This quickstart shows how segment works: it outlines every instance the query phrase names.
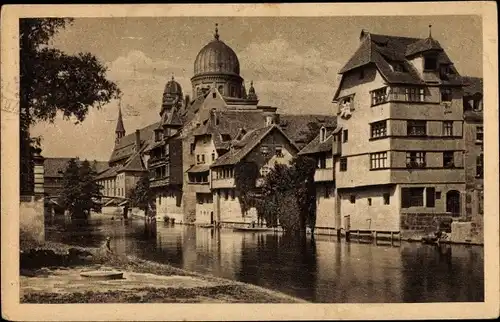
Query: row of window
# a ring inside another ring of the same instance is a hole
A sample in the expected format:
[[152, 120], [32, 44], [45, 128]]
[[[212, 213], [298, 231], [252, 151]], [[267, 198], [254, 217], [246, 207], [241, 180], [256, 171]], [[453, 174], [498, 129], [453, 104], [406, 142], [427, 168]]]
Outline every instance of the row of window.
[[[407, 122], [407, 136], [427, 136], [427, 121], [417, 120], [411, 120]], [[387, 120], [371, 123], [370, 126], [371, 138], [378, 138], [387, 136]], [[453, 136], [453, 121], [442, 121], [442, 136], [447, 137]]]
[[[391, 100], [413, 102], [425, 102], [425, 89], [416, 87], [383, 87], [370, 92], [371, 96], [371, 107], [380, 104], [385, 103]], [[451, 88], [441, 88], [441, 102], [451, 102], [453, 97]]]
[[[206, 162], [205, 158], [205, 154], [197, 154], [196, 156], [196, 160], [197, 164], [205, 164]], [[216, 158], [216, 154], [214, 153], [212, 153], [211, 156], [211, 161], [214, 162]]]
[[[283, 148], [282, 146], [274, 146], [274, 152], [276, 157], [278, 158], [282, 158], [284, 157]], [[260, 153], [264, 155], [269, 155], [271, 152], [271, 147], [267, 145], [261, 145], [260, 149]]]
[[441, 192], [436, 192], [434, 187], [414, 187], [410, 188], [401, 188], [401, 208], [418, 207], [424, 207], [424, 191], [425, 193], [425, 207], [431, 207], [429, 208], [435, 207], [435, 199], [441, 199]]
[[[420, 152], [412, 151], [410, 152], [406, 152], [406, 168], [426, 168], [426, 152]], [[388, 168], [390, 165], [388, 159], [388, 152], [379, 152], [375, 153], [370, 153], [370, 169], [381, 169]], [[444, 151], [442, 161], [443, 159], [442, 168], [451, 168], [455, 167], [454, 151]], [[339, 161], [340, 165], [339, 165], [341, 173], [347, 171], [347, 157], [341, 157]]]

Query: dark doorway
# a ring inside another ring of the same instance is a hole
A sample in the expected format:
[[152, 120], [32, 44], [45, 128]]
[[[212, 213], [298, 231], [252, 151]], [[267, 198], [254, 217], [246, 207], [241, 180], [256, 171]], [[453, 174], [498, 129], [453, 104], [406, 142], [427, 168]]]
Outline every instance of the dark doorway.
[[451, 190], [447, 192], [446, 197], [446, 211], [451, 213], [453, 218], [454, 217], [459, 217], [460, 215], [460, 192], [459, 192], [455, 190]]

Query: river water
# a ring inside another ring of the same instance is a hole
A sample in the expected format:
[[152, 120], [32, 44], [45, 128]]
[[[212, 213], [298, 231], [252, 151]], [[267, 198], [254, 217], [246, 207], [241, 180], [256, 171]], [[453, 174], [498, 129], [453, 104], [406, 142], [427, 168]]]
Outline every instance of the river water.
[[253, 284], [275, 290], [310, 301], [320, 303], [361, 303], [470, 302], [484, 301], [483, 247], [478, 246], [456, 245], [443, 245], [439, 247], [417, 243], [385, 244], [352, 241], [348, 244], [344, 241], [338, 242], [335, 237], [317, 236], [313, 243], [309, 237], [306, 244], [294, 244], [278, 233], [233, 232], [230, 228], [218, 230], [180, 225], [171, 226], [162, 222], [151, 224], [140, 219], [125, 221], [108, 219], [92, 219], [84, 224], [61, 220], [48, 220], [46, 224], [46, 239], [80, 246], [99, 247], [107, 236], [111, 236], [111, 248], [117, 252], [189, 270]]

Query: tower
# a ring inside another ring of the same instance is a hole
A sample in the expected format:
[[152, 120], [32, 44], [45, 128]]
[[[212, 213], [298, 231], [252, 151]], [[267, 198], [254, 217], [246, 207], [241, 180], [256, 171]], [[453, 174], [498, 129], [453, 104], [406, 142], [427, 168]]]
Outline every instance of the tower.
[[122, 117], [121, 106], [121, 101], [119, 104], [119, 111], [116, 129], [115, 132], [115, 144], [117, 144], [120, 140], [121, 138], [125, 136], [125, 131]]

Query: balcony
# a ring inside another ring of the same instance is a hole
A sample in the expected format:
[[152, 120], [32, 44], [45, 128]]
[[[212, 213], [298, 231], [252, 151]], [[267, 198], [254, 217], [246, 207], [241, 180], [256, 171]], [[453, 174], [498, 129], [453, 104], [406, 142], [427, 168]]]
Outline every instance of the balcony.
[[148, 161], [148, 167], [150, 168], [163, 163], [166, 161], [166, 157], [164, 156], [162, 157], [158, 157], [150, 158]]
[[165, 177], [161, 178], [151, 178], [150, 181], [150, 187], [153, 188], [161, 187], [166, 186], [170, 184], [170, 178], [168, 177]]
[[202, 182], [204, 183], [198, 182], [189, 182], [189, 184], [192, 190], [197, 193], [211, 193], [211, 191], [210, 186], [208, 182]]
[[322, 182], [333, 181], [334, 179], [334, 172], [333, 168], [317, 168], [314, 175], [314, 181], [317, 182]]
[[234, 178], [225, 178], [221, 179], [213, 179], [212, 182], [212, 187], [213, 189], [226, 188], [234, 188], [235, 186], [235, 182]]

